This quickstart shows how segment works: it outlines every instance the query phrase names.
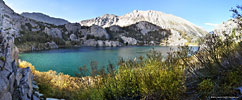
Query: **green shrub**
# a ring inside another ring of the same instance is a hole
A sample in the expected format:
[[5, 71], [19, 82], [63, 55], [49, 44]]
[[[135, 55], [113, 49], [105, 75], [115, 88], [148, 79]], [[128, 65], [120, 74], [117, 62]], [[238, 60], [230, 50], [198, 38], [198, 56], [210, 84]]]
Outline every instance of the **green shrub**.
[[[196, 53], [195, 55], [188, 59], [186, 58], [181, 57], [179, 58], [183, 60], [183, 62], [187, 67], [189, 73], [193, 78], [194, 81], [190, 81], [186, 84], [193, 84], [193, 86], [199, 86], [197, 90], [202, 94], [202, 98], [206, 98], [206, 96], [234, 96], [234, 88], [236, 88], [242, 85], [241, 77], [242, 73], [241, 69], [242, 69], [241, 61], [242, 51], [241, 41], [238, 41], [239, 38], [233, 34], [229, 35], [224, 34], [225, 38], [222, 39], [222, 38], [214, 34], [212, 35], [208, 35], [204, 40], [206, 47], [205, 47]], [[212, 87], [213, 91], [210, 91]], [[196, 83], [200, 83], [201, 84], [196, 84]]]
[[146, 56], [148, 56], [148, 57], [144, 59], [140, 57], [139, 61], [135, 61], [131, 60], [127, 61], [121, 61], [120, 63], [119, 70], [115, 71], [113, 66], [111, 65], [108, 70], [109, 74], [101, 74], [100, 76], [102, 80], [100, 85], [99, 92], [102, 97], [102, 99], [113, 100], [122, 99], [126, 100], [127, 99], [146, 99], [150, 100], [157, 99], [171, 99], [175, 100], [177, 99], [181, 99], [181, 95], [185, 92], [185, 79], [184, 66], [181, 66], [177, 64], [167, 64], [166, 62], [162, 61], [162, 57], [163, 58], [161, 54], [157, 52], [153, 52]]
[[5, 57], [1, 56], [0, 59], [1, 61], [5, 62]]
[[53, 39], [51, 37], [44, 33], [35, 32], [31, 32], [23, 31], [20, 33], [24, 35], [18, 38], [15, 38], [15, 44], [17, 45], [22, 44], [28, 42], [33, 42], [44, 43], [49, 42]]
[[210, 80], [212, 79], [207, 79], [203, 80], [200, 84], [199, 82], [199, 92], [201, 95], [206, 97], [207, 96], [212, 93], [214, 87], [214, 83]]

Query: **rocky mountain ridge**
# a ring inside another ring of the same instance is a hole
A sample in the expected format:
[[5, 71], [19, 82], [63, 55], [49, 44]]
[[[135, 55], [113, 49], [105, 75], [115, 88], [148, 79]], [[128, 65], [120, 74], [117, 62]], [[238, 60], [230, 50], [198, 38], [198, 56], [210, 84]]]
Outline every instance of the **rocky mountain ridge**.
[[56, 26], [61, 25], [71, 23], [66, 20], [59, 18], [50, 17], [50, 16], [40, 13], [32, 12], [34, 13], [23, 12], [25, 13], [20, 14], [23, 16], [27, 18], [33, 19], [37, 21], [46, 23], [51, 24], [58, 25]]
[[[207, 35], [207, 31], [206, 31], [200, 27], [197, 26], [186, 20], [176, 16], [169, 14], [161, 13], [163, 12], [148, 10], [150, 11], [144, 11], [134, 10], [133, 12], [126, 14], [122, 16], [119, 16], [107, 14], [103, 16], [94, 18], [95, 19], [84, 20], [79, 23], [83, 26], [87, 26], [96, 25], [104, 27], [104, 28], [109, 27], [113, 25], [117, 25], [122, 27], [131, 25], [141, 21], [146, 21], [158, 26], [159, 26], [164, 29], [172, 30], [172, 32], [174, 32], [175, 38], [178, 35], [189, 41], [189, 42], [196, 41], [196, 39], [205, 35], [206, 33]], [[193, 40], [189, 40], [186, 38], [189, 38]], [[169, 39], [172, 40], [174, 40], [174, 38]]]

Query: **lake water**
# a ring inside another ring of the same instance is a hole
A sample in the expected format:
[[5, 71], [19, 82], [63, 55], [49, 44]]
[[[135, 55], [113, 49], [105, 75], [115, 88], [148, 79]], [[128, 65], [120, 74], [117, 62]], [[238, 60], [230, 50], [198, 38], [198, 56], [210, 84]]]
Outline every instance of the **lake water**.
[[63, 72], [61, 73], [72, 75], [72, 76], [79, 72], [79, 68], [84, 65], [90, 66], [90, 62], [93, 61], [97, 62], [99, 67], [100, 66], [106, 66], [110, 63], [114, 64], [118, 64], [117, 63], [120, 57], [126, 59], [126, 60], [130, 59], [134, 59], [135, 57], [144, 56], [151, 50], [154, 49], [158, 51], [161, 51], [165, 56], [169, 50], [170, 52], [170, 48], [175, 48], [177, 47], [157, 46], [146, 46], [144, 47], [134, 46], [127, 47], [83, 47], [77, 48], [59, 49], [49, 50], [34, 52], [24, 53], [20, 54], [19, 58], [22, 60], [27, 61], [33, 64], [37, 70], [42, 71], [54, 70], [58, 72]]

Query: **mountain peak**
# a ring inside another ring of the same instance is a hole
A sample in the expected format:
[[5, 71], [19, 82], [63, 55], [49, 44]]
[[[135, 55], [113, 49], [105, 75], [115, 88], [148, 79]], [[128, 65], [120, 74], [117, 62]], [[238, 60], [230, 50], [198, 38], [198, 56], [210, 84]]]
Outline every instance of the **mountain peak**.
[[117, 15], [111, 14], [104, 14], [103, 17], [117, 17]]
[[[135, 10], [131, 12], [122, 16], [108, 17], [98, 17], [94, 19], [86, 20], [80, 22], [81, 25], [84, 26], [98, 25], [104, 27], [109, 27], [113, 25], [117, 25], [122, 27], [131, 25], [141, 21], [146, 21], [161, 27], [165, 29], [169, 29], [178, 30], [184, 33], [187, 33], [196, 34], [197, 37], [202, 36], [207, 33], [205, 30], [180, 17], [179, 17], [169, 14], [164, 13], [159, 11], [149, 10], [145, 11], [139, 10]], [[108, 15], [110, 15], [109, 13]]]
[[134, 10], [131, 12], [129, 13], [160, 13], [164, 14], [164, 13], [160, 11], [150, 10]]

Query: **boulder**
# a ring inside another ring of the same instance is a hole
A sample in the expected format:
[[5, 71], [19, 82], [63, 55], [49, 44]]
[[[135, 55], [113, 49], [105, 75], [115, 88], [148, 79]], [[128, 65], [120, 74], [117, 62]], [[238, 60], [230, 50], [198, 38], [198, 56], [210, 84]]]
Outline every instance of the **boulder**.
[[55, 42], [51, 41], [53, 42], [48, 42], [47, 41], [46, 46], [51, 49], [55, 49], [59, 47], [58, 46]]
[[112, 45], [111, 41], [106, 40], [105, 42], [105, 46], [111, 47]]
[[70, 36], [70, 40], [73, 41], [80, 41], [80, 38], [79, 40], [75, 34], [71, 34]]
[[101, 47], [104, 46], [104, 42], [102, 40], [98, 40], [97, 43], [97, 45]]
[[46, 27], [44, 31], [46, 33], [50, 36], [54, 38], [58, 38], [62, 39], [62, 31], [60, 29], [56, 28], [48, 28]]
[[91, 32], [88, 34], [90, 35], [101, 38], [104, 37], [106, 38], [104, 39], [109, 39], [109, 36], [105, 29], [99, 26], [95, 25], [91, 26], [91, 30], [90, 28]]
[[137, 40], [133, 38], [129, 37], [121, 36], [121, 38], [124, 42], [126, 44], [132, 45], [136, 45], [137, 44]]

